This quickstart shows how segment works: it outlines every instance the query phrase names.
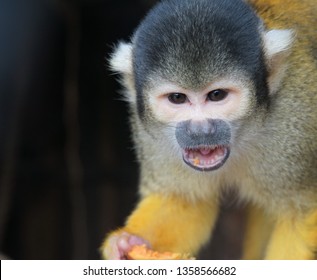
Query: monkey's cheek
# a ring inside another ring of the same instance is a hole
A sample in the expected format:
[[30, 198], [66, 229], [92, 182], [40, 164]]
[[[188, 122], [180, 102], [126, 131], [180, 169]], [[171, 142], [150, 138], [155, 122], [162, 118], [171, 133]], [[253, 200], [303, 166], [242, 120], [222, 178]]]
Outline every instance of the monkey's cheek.
[[216, 170], [223, 166], [228, 158], [230, 154], [230, 148], [226, 146], [220, 146], [218, 147], [211, 147], [197, 148], [183, 149], [183, 160], [187, 165], [196, 170], [201, 171], [211, 171]]

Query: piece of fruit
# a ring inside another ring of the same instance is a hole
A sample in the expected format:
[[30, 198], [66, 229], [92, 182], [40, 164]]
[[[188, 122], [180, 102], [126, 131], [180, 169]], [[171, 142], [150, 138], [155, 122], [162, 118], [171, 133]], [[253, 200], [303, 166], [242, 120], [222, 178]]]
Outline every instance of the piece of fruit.
[[133, 260], [189, 260], [194, 259], [188, 254], [181, 253], [163, 252], [158, 252], [147, 248], [145, 244], [141, 245], [136, 245], [131, 248], [133, 249], [129, 251], [127, 255], [128, 259]]

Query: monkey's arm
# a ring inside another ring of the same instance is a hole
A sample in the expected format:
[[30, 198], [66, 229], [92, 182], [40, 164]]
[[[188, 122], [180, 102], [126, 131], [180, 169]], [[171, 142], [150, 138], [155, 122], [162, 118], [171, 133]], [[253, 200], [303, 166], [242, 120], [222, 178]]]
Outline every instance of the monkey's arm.
[[254, 260], [263, 259], [266, 247], [274, 224], [272, 218], [260, 208], [253, 205], [248, 205], [247, 210], [247, 219], [246, 224], [245, 237], [243, 247], [243, 254], [242, 258], [246, 260]]
[[[217, 203], [212, 203], [209, 201], [199, 201], [191, 202], [179, 196], [169, 196], [157, 194], [151, 194], [141, 200], [137, 207], [128, 219], [125, 226], [109, 235], [102, 246], [102, 254], [105, 259], [120, 259], [124, 258], [125, 253], [130, 250], [133, 245], [148, 241], [150, 246], [155, 250], [160, 251], [168, 251], [195, 255], [204, 243], [208, 241], [216, 219], [218, 210]], [[120, 257], [117, 253], [120, 252]]]
[[304, 259], [308, 260], [311, 259], [316, 259], [317, 255], [317, 210], [314, 211], [304, 216], [298, 217], [293, 217], [291, 216], [280, 218], [276, 224], [273, 231], [266, 255], [266, 259], [295, 259], [293, 260]]

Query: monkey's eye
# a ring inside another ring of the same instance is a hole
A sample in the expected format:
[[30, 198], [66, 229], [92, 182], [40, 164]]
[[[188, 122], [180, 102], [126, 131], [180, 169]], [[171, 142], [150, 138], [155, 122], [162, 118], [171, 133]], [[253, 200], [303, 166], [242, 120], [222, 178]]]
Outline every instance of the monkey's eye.
[[214, 90], [208, 93], [207, 98], [209, 100], [215, 102], [220, 101], [226, 98], [228, 94], [228, 92], [227, 91], [220, 89], [216, 89], [218, 90]]
[[171, 103], [176, 104], [182, 104], [186, 102], [187, 102], [187, 96], [185, 94], [181, 93], [172, 93], [168, 95], [168, 99]]

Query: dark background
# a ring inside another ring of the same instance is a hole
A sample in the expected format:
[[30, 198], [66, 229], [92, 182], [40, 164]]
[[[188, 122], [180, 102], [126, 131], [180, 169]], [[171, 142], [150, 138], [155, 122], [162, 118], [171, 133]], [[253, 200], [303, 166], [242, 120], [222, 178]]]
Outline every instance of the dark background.
[[[157, 1], [143, 0], [81, 0], [76, 1], [56, 0], [0, 0], [0, 252], [11, 259], [100, 259], [98, 249], [106, 232], [121, 226], [137, 201], [138, 167], [132, 150], [126, 104], [120, 100], [118, 92], [120, 87], [115, 76], [108, 72], [105, 59], [119, 39], [127, 40], [146, 12]], [[213, 240], [199, 257], [205, 259], [239, 259], [243, 209], [238, 209], [230, 202], [221, 208], [222, 219], [218, 225]]]

